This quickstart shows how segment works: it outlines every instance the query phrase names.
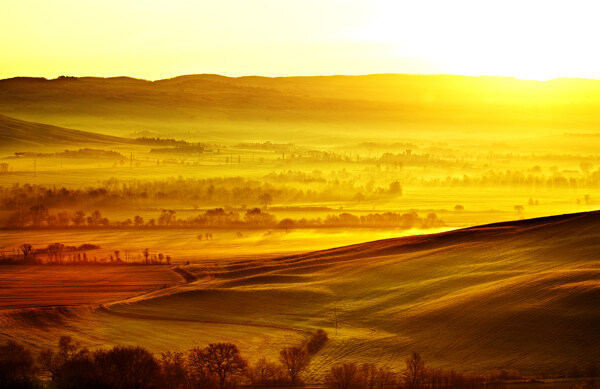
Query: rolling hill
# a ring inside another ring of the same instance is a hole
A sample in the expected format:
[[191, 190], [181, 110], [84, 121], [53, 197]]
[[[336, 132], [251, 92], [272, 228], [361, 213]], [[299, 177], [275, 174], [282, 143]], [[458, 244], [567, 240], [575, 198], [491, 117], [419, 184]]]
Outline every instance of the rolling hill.
[[21, 120], [3, 115], [0, 115], [0, 150], [12, 152], [17, 151], [25, 151], [47, 149], [53, 149], [58, 147], [78, 145], [82, 146], [95, 145], [119, 145], [131, 143], [133, 140], [108, 135], [104, 135], [90, 132], [64, 128], [50, 125]]
[[252, 361], [265, 354], [272, 359], [283, 345], [295, 342], [309, 331], [322, 327], [330, 334], [330, 341], [313, 360], [307, 378], [316, 379], [332, 365], [343, 361], [372, 362], [392, 368], [402, 368], [404, 357], [412, 350], [418, 351], [435, 366], [482, 372], [496, 368], [518, 369], [527, 374], [561, 373], [572, 365], [600, 361], [600, 261], [599, 211], [494, 224], [435, 234], [384, 240], [280, 258], [192, 264], [183, 268], [198, 277], [196, 281], [151, 292], [137, 297], [96, 307], [42, 308], [3, 311], [0, 315], [0, 336], [13, 338], [36, 346], [54, 343], [60, 334], [69, 334], [92, 346], [117, 343], [142, 344], [157, 352], [167, 349], [182, 349], [215, 341], [233, 341]]
[[258, 77], [234, 78], [205, 74], [184, 76], [155, 81], [126, 78], [64, 77], [52, 80], [25, 77], [0, 80], [0, 112], [34, 121], [101, 132], [111, 127], [111, 134], [125, 135], [142, 130], [193, 140], [217, 140], [232, 139], [304, 142], [322, 140], [324, 136], [330, 136], [332, 140], [361, 138], [370, 129], [377, 128], [383, 138], [418, 136], [430, 137], [433, 133], [456, 137], [473, 136], [488, 136], [492, 130], [515, 136], [570, 132], [591, 132], [600, 124], [597, 113], [600, 106], [600, 80], [558, 79], [545, 82], [519, 80], [510, 78], [388, 74], [357, 76], [287, 77], [276, 78]]

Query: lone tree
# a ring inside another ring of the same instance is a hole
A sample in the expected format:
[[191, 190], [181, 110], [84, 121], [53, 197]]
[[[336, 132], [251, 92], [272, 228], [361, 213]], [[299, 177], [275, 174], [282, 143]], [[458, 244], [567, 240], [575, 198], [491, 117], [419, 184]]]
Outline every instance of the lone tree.
[[145, 258], [145, 263], [148, 264], [149, 254], [150, 256], [149, 251], [149, 249], [147, 248], [143, 250], [144, 260]]
[[516, 205], [515, 204], [514, 209], [518, 215], [522, 215], [524, 212], [524, 207], [521, 205]]
[[286, 369], [292, 383], [297, 383], [299, 378], [300, 373], [306, 369], [309, 365], [309, 361], [308, 354], [305, 347], [295, 346], [287, 347], [280, 351], [279, 361], [283, 364]]
[[291, 219], [290, 218], [286, 218], [282, 220], [281, 220], [279, 224], [279, 227], [285, 230], [286, 235], [287, 234], [289, 230], [295, 226], [295, 222]]
[[25, 264], [27, 261], [27, 259], [28, 255], [32, 253], [32, 245], [28, 244], [23, 244], [20, 246], [20, 250], [22, 251]]
[[395, 181], [389, 184], [389, 193], [391, 194], [402, 195], [402, 188], [399, 182], [397, 181]]
[[263, 206], [265, 210], [269, 207], [268, 206], [272, 204], [272, 198], [270, 194], [268, 193], [264, 193], [260, 195], [258, 199]]
[[211, 373], [216, 374], [219, 378], [219, 388], [224, 389], [226, 386], [228, 376], [240, 374], [247, 368], [247, 362], [240, 356], [239, 351], [236, 345], [229, 343], [214, 343], [202, 349], [198, 359]]

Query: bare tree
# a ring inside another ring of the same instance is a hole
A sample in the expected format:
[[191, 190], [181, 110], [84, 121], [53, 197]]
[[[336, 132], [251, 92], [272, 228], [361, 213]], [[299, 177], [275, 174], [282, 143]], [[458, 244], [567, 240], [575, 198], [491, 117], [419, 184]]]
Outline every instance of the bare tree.
[[332, 367], [325, 377], [325, 384], [327, 388], [334, 389], [358, 389], [363, 387], [361, 377], [359, 377], [360, 373], [355, 363], [345, 363], [341, 365]]
[[32, 253], [32, 245], [28, 244], [23, 244], [20, 246], [20, 250], [21, 250], [23, 254], [24, 262], [27, 263], [27, 256]]
[[158, 224], [167, 226], [172, 224], [176, 219], [175, 215], [176, 211], [172, 210], [164, 209], [161, 212], [161, 214], [158, 219]]
[[33, 382], [35, 377], [35, 369], [34, 360], [30, 352], [21, 345], [13, 341], [9, 341], [5, 344], [0, 346], [0, 388], [34, 388]]
[[240, 374], [247, 368], [247, 362], [240, 356], [238, 348], [234, 344], [228, 343], [214, 343], [202, 349], [200, 353], [196, 352], [195, 362], [199, 364], [207, 369], [212, 373], [217, 375], [219, 379], [219, 388], [224, 389], [226, 386], [227, 378], [233, 375]]
[[406, 359], [405, 383], [407, 389], [417, 389], [422, 387], [426, 377], [426, 369], [424, 361], [418, 353], [413, 351], [410, 357]]
[[262, 357], [251, 367], [247, 368], [247, 376], [253, 385], [259, 385], [263, 386], [268, 384], [281, 383], [285, 381], [285, 373], [281, 365], [268, 361], [266, 358]]
[[170, 351], [161, 354], [160, 366], [163, 379], [162, 385], [166, 389], [179, 389], [189, 387], [188, 382], [188, 374], [186, 370], [184, 354], [181, 352], [175, 352]]
[[308, 367], [309, 363], [308, 353], [304, 347], [296, 346], [288, 347], [280, 351], [279, 361], [284, 365], [291, 380], [293, 384], [294, 383], [298, 382], [299, 377], [300, 373], [304, 371]]

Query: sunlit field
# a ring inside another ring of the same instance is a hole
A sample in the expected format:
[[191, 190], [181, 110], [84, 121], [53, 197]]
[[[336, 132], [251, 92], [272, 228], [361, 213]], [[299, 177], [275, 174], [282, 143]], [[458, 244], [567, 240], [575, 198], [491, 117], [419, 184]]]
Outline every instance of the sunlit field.
[[[417, 348], [438, 367], [451, 367], [458, 356], [464, 369], [470, 371], [487, 371], [497, 366], [521, 370], [524, 374], [553, 376], [567, 358], [584, 364], [597, 358], [597, 349], [585, 346], [597, 342], [597, 314], [590, 313], [597, 302], [598, 267], [595, 260], [599, 242], [597, 231], [598, 212], [545, 219], [527, 220], [486, 227], [381, 241], [312, 253], [273, 258], [254, 257], [241, 260], [186, 265], [184, 269], [199, 278], [195, 281], [95, 306], [83, 306], [66, 309], [48, 308], [25, 311], [11, 310], [2, 314], [2, 331], [24, 342], [32, 342], [38, 347], [51, 344], [59, 333], [67, 334], [89, 345], [136, 344], [145, 339], [145, 345], [155, 352], [186, 349], [200, 342], [234, 340], [250, 360], [260, 354], [274, 359], [279, 349], [302, 338], [313, 328], [325, 328], [331, 339], [313, 360], [305, 378], [318, 381], [329, 365], [337, 360], [350, 360], [400, 368], [407, 350]], [[128, 266], [119, 278], [131, 277], [144, 279], [145, 266]], [[69, 323], [66, 328], [51, 323]], [[491, 339], [485, 336], [490, 332], [496, 335]], [[543, 325], [551, 319], [553, 326]]]
[[439, 228], [431, 230], [369, 229], [354, 229], [348, 230], [334, 228], [314, 230], [300, 230], [287, 233], [279, 230], [272, 232], [261, 230], [246, 231], [242, 237], [236, 236], [236, 231], [226, 229], [213, 232], [213, 239], [200, 241], [197, 236], [210, 230], [154, 230], [150, 231], [130, 230], [68, 231], [18, 231], [1, 234], [0, 243], [6, 255], [19, 251], [20, 242], [35, 242], [36, 246], [44, 247], [56, 242], [80, 245], [92, 241], [102, 248], [86, 252], [89, 258], [105, 258], [116, 250], [129, 251], [138, 260], [146, 247], [153, 253], [159, 252], [171, 255], [173, 264], [181, 264], [185, 262], [204, 264], [226, 263], [235, 260], [258, 257], [267, 258], [282, 255], [299, 253], [314, 250], [318, 250], [381, 239], [435, 232], [448, 228]]
[[600, 3], [589, 0], [568, 2], [475, 0], [137, 1], [18, 0], [0, 2], [0, 238], [0, 389], [600, 389], [600, 52], [598, 47]]
[[[598, 212], [600, 201], [600, 157], [597, 152], [600, 98], [595, 80], [524, 81], [515, 79], [393, 75], [310, 78], [234, 78], [200, 75], [151, 82], [131, 79], [62, 78], [56, 80], [0, 79], [0, 341], [16, 341], [35, 353], [56, 348], [61, 335], [92, 350], [122, 345], [143, 347], [156, 358], [172, 350], [188, 357], [191, 349], [217, 343], [233, 343], [252, 366], [262, 358], [281, 364], [281, 350], [306, 345], [322, 329], [328, 335], [302, 371], [301, 381], [319, 386], [330, 378], [331, 367], [344, 363], [379, 367], [403, 381], [406, 357], [417, 351], [434, 371], [471, 373], [456, 389], [472, 378], [477, 385], [524, 385], [530, 378], [545, 379], [545, 388], [568, 388], [600, 361], [598, 350]], [[235, 376], [241, 382], [253, 382], [247, 370]], [[402, 389], [425, 389], [403, 383]]]

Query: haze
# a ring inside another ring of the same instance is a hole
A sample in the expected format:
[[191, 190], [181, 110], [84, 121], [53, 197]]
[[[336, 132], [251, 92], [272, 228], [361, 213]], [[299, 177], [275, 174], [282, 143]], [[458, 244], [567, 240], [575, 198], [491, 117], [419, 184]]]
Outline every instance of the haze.
[[89, 76], [129, 76], [155, 80], [184, 74], [213, 73], [232, 76], [255, 75], [278, 76], [391, 73], [484, 75], [507, 76], [537, 80], [564, 77], [600, 78], [600, 55], [595, 48], [600, 29], [595, 19], [600, 7], [595, 1], [573, 1], [568, 3], [553, 1], [409, 1], [353, 0], [293, 1], [264, 0], [254, 1], [121, 1], [111, 0], [99, 2], [64, 0], [49, 2], [24, 0], [2, 2], [0, 12], [3, 16], [0, 32], [4, 38], [0, 43], [0, 77], [29, 76], [56, 77], [60, 75]]
[[600, 94], [597, 11], [593, 2], [373, 1], [74, 2], [2, 2], [0, 78], [0, 388], [195, 389], [276, 388], [349, 389], [596, 389], [600, 370], [600, 129]]

